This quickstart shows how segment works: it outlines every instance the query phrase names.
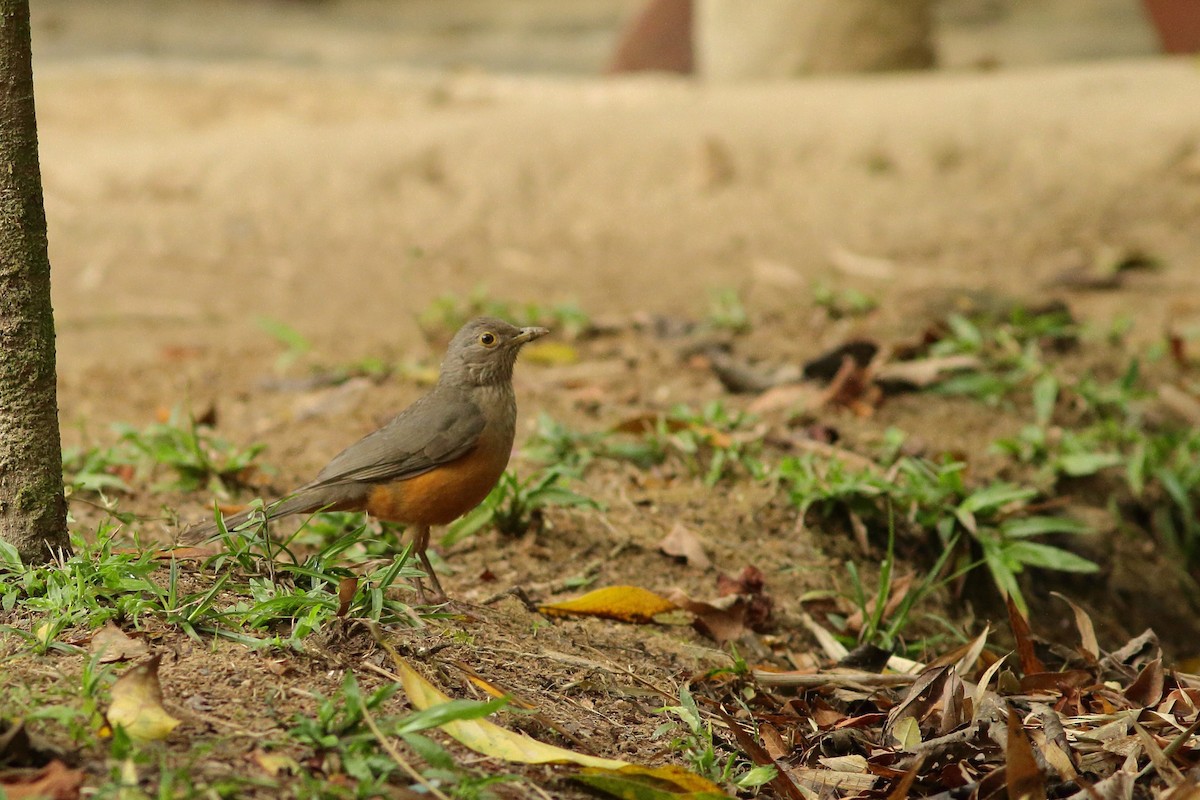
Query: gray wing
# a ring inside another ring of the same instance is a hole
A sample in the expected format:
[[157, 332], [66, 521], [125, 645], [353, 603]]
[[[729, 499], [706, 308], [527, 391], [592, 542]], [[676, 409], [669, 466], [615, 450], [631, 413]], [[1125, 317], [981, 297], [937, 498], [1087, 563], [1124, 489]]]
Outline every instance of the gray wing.
[[485, 418], [478, 406], [463, 393], [455, 390], [438, 389], [421, 398], [383, 427], [360, 440], [337, 455], [321, 470], [316, 479], [297, 491], [338, 484], [360, 482], [380, 482], [412, 477], [464, 456], [476, 445], [485, 426]]

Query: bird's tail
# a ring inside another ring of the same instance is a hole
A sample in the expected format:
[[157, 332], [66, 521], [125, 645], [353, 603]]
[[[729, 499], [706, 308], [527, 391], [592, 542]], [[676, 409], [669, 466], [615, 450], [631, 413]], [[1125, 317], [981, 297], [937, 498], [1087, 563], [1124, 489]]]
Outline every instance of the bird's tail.
[[[336, 499], [328, 497], [328, 492], [302, 489], [291, 495], [261, 506], [256, 506], [230, 516], [222, 516], [225, 530], [231, 531], [243, 525], [256, 516], [271, 520], [296, 514], [316, 512], [322, 510], [336, 510], [332, 506], [336, 505]], [[181, 543], [194, 544], [212, 538], [220, 532], [216, 520], [188, 528], [177, 537]]]

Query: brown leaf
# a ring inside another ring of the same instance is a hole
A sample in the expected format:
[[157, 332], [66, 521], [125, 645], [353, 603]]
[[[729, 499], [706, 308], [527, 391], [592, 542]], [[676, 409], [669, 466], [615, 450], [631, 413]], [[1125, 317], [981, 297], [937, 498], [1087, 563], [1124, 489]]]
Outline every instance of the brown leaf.
[[887, 715], [881, 712], [873, 712], [855, 716], [842, 718], [831, 727], [838, 730], [848, 728], [867, 728], [882, 723], [886, 720]]
[[652, 412], [642, 412], [624, 419], [609, 429], [610, 433], [650, 434], [655, 432], [661, 422], [669, 432], [676, 432], [685, 428], [687, 423], [679, 420], [666, 420], [659, 414]]
[[748, 627], [746, 618], [748, 603], [743, 597], [735, 595], [728, 596], [715, 603], [710, 603], [694, 600], [678, 589], [674, 589], [667, 596], [677, 606], [694, 615], [693, 627], [702, 634], [722, 644], [726, 642], [739, 640]]
[[737, 595], [744, 599], [747, 604], [745, 619], [745, 624], [753, 630], [761, 632], [768, 627], [773, 609], [773, 598], [765, 592], [765, 577], [760, 569], [752, 565], [747, 565], [736, 579], [730, 578], [722, 573], [717, 576], [718, 595], [722, 597]]
[[93, 635], [90, 645], [90, 652], [98, 655], [98, 663], [111, 663], [139, 658], [148, 654], [149, 650], [144, 641], [130, 637], [114, 624], [111, 621]]
[[990, 633], [990, 626], [985, 626], [984, 630], [972, 640], [964, 643], [927, 663], [927, 667], [954, 665], [956, 671], [960, 676], [973, 674], [975, 663], [979, 661]]
[[1011, 628], [1016, 641], [1022, 672], [1027, 675], [1046, 672], [1047, 670], [1045, 666], [1036, 655], [1032, 638], [1032, 633], [1027, 621], [1016, 606], [1012, 598], [1006, 598]]
[[714, 706], [713, 710], [725, 723], [727, 728], [734, 736], [741, 751], [750, 757], [757, 766], [773, 766], [777, 769], [775, 777], [769, 782], [779, 796], [799, 800], [804, 800], [805, 796], [769, 754], [750, 733], [745, 730], [738, 721], [726, 713], [718, 706]]
[[1007, 741], [1005, 754], [1006, 780], [1009, 798], [1013, 800], [1046, 800], [1046, 792], [1044, 780], [1033, 751], [1033, 746], [1018, 717], [1017, 711], [1010, 706], [1008, 710]]
[[940, 735], [945, 735], [960, 728], [970, 717], [967, 709], [965, 685], [955, 670], [951, 668], [945, 683], [941, 700], [938, 707], [941, 719], [937, 732]]
[[1186, 351], [1186, 341], [1184, 337], [1176, 332], [1173, 331], [1168, 333], [1168, 339], [1169, 349], [1172, 359], [1179, 368], [1187, 369], [1188, 365], [1188, 359]]
[[659, 543], [658, 547], [665, 554], [672, 557], [683, 559], [688, 565], [705, 571], [711, 566], [711, 562], [696, 534], [681, 523], [676, 523], [669, 532]]
[[295, 672], [295, 668], [287, 658], [264, 658], [262, 663], [267, 670], [276, 676], [283, 677]]
[[1200, 784], [1193, 781], [1186, 781], [1179, 784], [1163, 794], [1159, 795], [1160, 800], [1200, 800]]
[[748, 405], [748, 412], [755, 414], [765, 414], [784, 410], [799, 414], [817, 408], [821, 403], [825, 395], [823, 390], [808, 384], [795, 383], [772, 387], [764, 392]]
[[785, 744], [784, 740], [778, 729], [768, 723], [762, 722], [759, 726], [758, 732], [765, 750], [774, 759], [782, 759], [789, 754], [789, 749]]
[[827, 769], [797, 768], [788, 770], [789, 778], [814, 790], [821, 796], [835, 796], [833, 790], [854, 794], [866, 792], [873, 788], [880, 779], [876, 776], [866, 773], [839, 771]]
[[1125, 697], [1136, 706], [1144, 708], [1156, 705], [1162, 699], [1165, 683], [1161, 657], [1157, 658], [1144, 666], [1134, 681], [1124, 692]]
[[339, 582], [338, 591], [339, 605], [336, 614], [337, 617], [345, 617], [350, 608], [357, 590], [358, 584], [358, 579], [355, 575], [342, 578]]
[[717, 588], [719, 596], [761, 594], [765, 587], [765, 576], [760, 569], [752, 565], [747, 565], [735, 579], [720, 573], [717, 578]]
[[[882, 617], [883, 621], [889, 619], [903, 601], [915, 577], [913, 573], [907, 573], [893, 579]], [[876, 605], [876, 597], [872, 596], [867, 603], [865, 609], [859, 608], [844, 623], [845, 630], [852, 633], [856, 633], [861, 630], [864, 620], [864, 611], [873, 615]]]
[[1080, 634], [1080, 650], [1088, 659], [1090, 663], [1095, 664], [1099, 658], [1099, 647], [1092, 620], [1085, 610], [1063, 594], [1051, 591], [1051, 594], [1067, 603], [1073, 611], [1077, 629]]
[[873, 381], [872, 368], [858, 365], [851, 358], [847, 357], [838, 373], [834, 376], [824, 393], [821, 405], [828, 405], [844, 407], [861, 417], [870, 417], [883, 398], [882, 390]]
[[896, 784], [888, 795], [887, 800], [907, 800], [912, 786], [924, 762], [924, 756], [918, 755], [911, 766]]
[[40, 770], [13, 770], [0, 774], [0, 789], [9, 800], [75, 800], [80, 797], [80, 790], [86, 775], [83, 770], [69, 768], [62, 762], [56, 759]]
[[883, 729], [885, 739], [904, 719], [912, 717], [919, 725], [942, 701], [945, 686], [952, 673], [951, 667], [946, 666], [931, 669], [927, 669], [919, 675], [901, 702], [892, 708]]
[[1022, 676], [1019, 681], [1021, 693], [1054, 692], [1066, 694], [1071, 690], [1087, 686], [1095, 682], [1093, 674], [1085, 670], [1064, 670], [1057, 672], [1044, 672], [1027, 674]]
[[1119, 770], [1108, 777], [1070, 796], [1067, 800], [1129, 800], [1133, 797], [1136, 775], [1123, 770]]
[[1174, 786], [1184, 781], [1184, 777], [1176, 766], [1171, 762], [1170, 757], [1165, 754], [1156, 740], [1147, 730], [1135, 721], [1133, 727], [1137, 737], [1158, 774], [1170, 786]]
[[1131, 667], [1136, 668], [1157, 658], [1161, 658], [1161, 649], [1158, 642], [1157, 636], [1152, 629], [1146, 629], [1143, 633], [1132, 639], [1119, 649], [1111, 653], [1101, 661], [1101, 665], [1106, 668], [1112, 667], [1117, 668]]

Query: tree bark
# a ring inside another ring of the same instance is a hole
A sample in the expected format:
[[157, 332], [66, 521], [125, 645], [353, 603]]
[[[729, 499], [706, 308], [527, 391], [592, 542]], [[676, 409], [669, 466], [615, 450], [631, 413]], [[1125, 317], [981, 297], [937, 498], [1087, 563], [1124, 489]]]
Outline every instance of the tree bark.
[[56, 390], [55, 336], [50, 295], [50, 269], [37, 140], [31, 57], [29, 0], [0, 0], [0, 538], [15, 547], [25, 562], [44, 560], [55, 550], [68, 548]]

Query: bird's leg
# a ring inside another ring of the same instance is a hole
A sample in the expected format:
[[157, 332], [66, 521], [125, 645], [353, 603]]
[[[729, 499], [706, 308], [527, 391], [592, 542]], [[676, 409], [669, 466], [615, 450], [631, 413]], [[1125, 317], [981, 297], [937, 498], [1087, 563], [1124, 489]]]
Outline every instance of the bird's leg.
[[[430, 526], [423, 525], [416, 528], [413, 541], [413, 548], [436, 593], [433, 602], [440, 603], [447, 601], [447, 596], [442, 587], [437, 575], [429, 561], [426, 550], [429, 544], [430, 534]], [[423, 581], [418, 581], [416, 585], [420, 602], [426, 603], [427, 599], [425, 595]]]

